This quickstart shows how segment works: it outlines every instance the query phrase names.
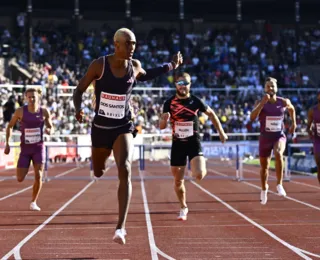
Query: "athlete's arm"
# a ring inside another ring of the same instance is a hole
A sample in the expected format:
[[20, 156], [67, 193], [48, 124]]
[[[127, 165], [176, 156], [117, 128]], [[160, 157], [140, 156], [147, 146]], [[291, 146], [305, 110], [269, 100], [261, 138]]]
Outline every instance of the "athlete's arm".
[[160, 130], [165, 129], [167, 126], [168, 119], [170, 118], [170, 113], [168, 112], [161, 114], [160, 118], [159, 125]]
[[9, 142], [12, 134], [12, 130], [18, 120], [20, 120], [22, 116], [22, 107], [19, 107], [14, 113], [6, 129], [6, 145], [4, 153], [7, 154], [9, 154], [10, 150]]
[[228, 138], [223, 129], [218, 117], [217, 116], [213, 110], [209, 107], [208, 107], [206, 111], [204, 113], [208, 116], [215, 128], [218, 132], [220, 137], [221, 142], [224, 143]]
[[254, 109], [252, 111], [250, 115], [250, 120], [253, 121], [258, 117], [260, 113], [263, 108], [264, 105], [269, 101], [270, 97], [270, 96], [271, 95], [268, 94], [264, 95], [264, 96], [261, 101], [256, 101], [255, 106], [254, 104]]
[[53, 129], [53, 125], [50, 112], [48, 112], [50, 111], [46, 108], [43, 109], [45, 116], [45, 121], [46, 129], [46, 133], [50, 135], [51, 133], [52, 135]]
[[289, 132], [291, 134], [293, 134], [296, 128], [296, 114], [295, 109], [290, 100], [288, 99], [285, 100], [286, 107], [288, 110], [288, 112], [290, 116], [292, 122], [291, 125]]
[[310, 137], [314, 136], [313, 135], [312, 129], [311, 128], [313, 121], [313, 109], [311, 109], [313, 108], [309, 109], [308, 114], [307, 129], [307, 131]]
[[173, 58], [171, 62], [163, 65], [156, 68], [147, 69], [145, 70], [143, 69], [139, 60], [132, 60], [136, 73], [136, 79], [140, 81], [146, 81], [151, 80], [174, 69], [176, 69], [181, 65], [183, 61], [182, 55], [179, 51], [177, 54], [173, 56]]
[[159, 127], [161, 130], [166, 128], [167, 126], [168, 119], [170, 118], [170, 99], [168, 100], [166, 100], [163, 106], [163, 112], [160, 117], [159, 123]]
[[86, 73], [81, 79], [73, 94], [73, 100], [76, 112], [76, 114], [79, 114], [81, 110], [82, 98], [83, 93], [85, 92], [92, 82], [100, 77], [103, 69], [103, 61], [105, 61], [101, 58], [97, 59], [96, 59], [90, 64], [88, 69]]

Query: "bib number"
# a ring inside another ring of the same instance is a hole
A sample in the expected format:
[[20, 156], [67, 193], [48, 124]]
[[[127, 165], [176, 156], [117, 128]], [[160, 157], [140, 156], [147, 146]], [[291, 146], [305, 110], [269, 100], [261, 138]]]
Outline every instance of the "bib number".
[[193, 127], [193, 123], [192, 121], [189, 121], [185, 122], [175, 122], [175, 134], [177, 137], [178, 138], [186, 138], [192, 136], [193, 136], [194, 132]]
[[266, 131], [269, 132], [280, 132], [282, 129], [282, 125], [283, 119], [282, 117], [272, 116], [267, 116], [266, 119]]
[[28, 128], [26, 129], [25, 130], [25, 143], [28, 144], [32, 144], [37, 143], [41, 141], [41, 132], [40, 128]]
[[98, 115], [101, 116], [108, 118], [117, 119], [122, 119], [125, 115], [125, 111], [126, 95], [108, 94], [110, 93], [101, 92], [100, 98], [100, 102], [99, 106]]

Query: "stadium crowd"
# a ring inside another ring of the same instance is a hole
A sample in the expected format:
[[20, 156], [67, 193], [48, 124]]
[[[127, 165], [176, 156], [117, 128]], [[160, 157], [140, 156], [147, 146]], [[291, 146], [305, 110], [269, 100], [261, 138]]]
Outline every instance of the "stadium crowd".
[[[307, 119], [307, 110], [316, 100], [315, 94], [298, 91], [300, 87], [317, 88], [317, 83], [311, 82], [308, 76], [301, 73], [297, 70], [297, 55], [294, 40], [294, 30], [283, 30], [278, 34], [274, 35], [241, 31], [240, 46], [237, 42], [235, 30], [231, 29], [209, 29], [203, 33], [190, 33], [186, 35], [186, 46], [183, 52], [185, 62], [183, 69], [192, 75], [192, 92], [204, 99], [217, 113], [227, 133], [250, 133], [259, 131], [259, 122], [250, 122], [250, 112], [256, 99], [263, 95], [263, 82], [266, 76], [272, 76], [278, 79], [280, 93], [291, 99], [297, 111], [297, 132], [305, 131]], [[90, 95], [86, 95], [85, 108], [86, 119], [83, 124], [77, 124], [75, 116], [71, 95], [72, 90], [66, 86], [75, 86], [87, 67], [94, 58], [113, 52], [113, 30], [105, 26], [100, 30], [81, 33], [81, 40], [78, 46], [80, 50], [80, 67], [78, 73], [76, 68], [76, 45], [68, 27], [43, 26], [39, 25], [34, 29], [33, 46], [33, 63], [28, 65], [25, 50], [26, 46], [22, 34], [11, 34], [6, 28], [0, 32], [0, 47], [5, 43], [9, 43], [17, 63], [31, 73], [32, 78], [25, 81], [21, 79], [13, 81], [0, 74], [0, 84], [28, 84], [41, 85], [45, 94], [42, 103], [51, 110], [56, 134], [89, 134], [91, 120], [94, 115]], [[134, 57], [140, 60], [144, 68], [154, 67], [170, 60], [172, 54], [179, 50], [179, 36], [175, 30], [154, 30], [145, 34], [137, 34], [137, 48]], [[160, 133], [158, 122], [163, 103], [168, 94], [158, 95], [141, 95], [137, 94], [132, 97], [132, 106], [135, 113], [135, 122], [140, 133]], [[4, 131], [5, 126], [15, 109], [23, 104], [23, 98], [19, 95], [24, 89], [7, 88], [0, 88], [1, 95], [0, 106], [0, 131]], [[318, 60], [320, 56], [320, 30], [305, 30], [299, 43], [301, 56]], [[174, 88], [174, 74], [168, 74], [150, 82], [139, 83], [139, 87], [144, 87], [150, 89], [154, 87]], [[209, 134], [214, 131], [210, 121], [206, 121], [205, 115], [200, 115], [201, 132]], [[201, 88], [216, 88], [216, 91], [196, 91]], [[281, 93], [283, 87], [292, 89], [292, 91]], [[66, 87], [61, 89], [56, 86]]]

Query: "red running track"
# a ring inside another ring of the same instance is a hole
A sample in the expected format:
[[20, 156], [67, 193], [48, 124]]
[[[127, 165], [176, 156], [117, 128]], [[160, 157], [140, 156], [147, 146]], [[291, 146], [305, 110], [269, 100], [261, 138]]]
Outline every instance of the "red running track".
[[[127, 244], [123, 246], [113, 243], [112, 238], [117, 219], [117, 180], [101, 180], [94, 182], [83, 180], [53, 180], [44, 184], [39, 202], [42, 212], [28, 212], [31, 193], [30, 189], [13, 196], [7, 196], [33, 184], [31, 179], [19, 184], [11, 180], [0, 182], [0, 198], [9, 197], [0, 201], [0, 258], [9, 259], [179, 259], [315, 259], [320, 256], [320, 224], [319, 191], [316, 180], [307, 186], [297, 183], [285, 183], [288, 194], [293, 200], [282, 198], [270, 193], [268, 204], [263, 207], [259, 201], [259, 183], [255, 181], [239, 182], [228, 179], [205, 179], [199, 185], [191, 181], [186, 182], [189, 211], [188, 220], [184, 222], [175, 221], [179, 208], [173, 189], [173, 181], [169, 179], [148, 179], [143, 182], [138, 179], [139, 173], [136, 164], [133, 168], [133, 194], [127, 224]], [[170, 176], [168, 167], [154, 166], [148, 162], [143, 176]], [[88, 168], [80, 168], [71, 172], [66, 176], [88, 176]], [[52, 175], [57, 175], [66, 170], [61, 168], [50, 169]], [[113, 166], [105, 175], [116, 176], [116, 170]], [[271, 190], [275, 191], [275, 185], [271, 184]], [[223, 170], [216, 167], [213, 171]]]

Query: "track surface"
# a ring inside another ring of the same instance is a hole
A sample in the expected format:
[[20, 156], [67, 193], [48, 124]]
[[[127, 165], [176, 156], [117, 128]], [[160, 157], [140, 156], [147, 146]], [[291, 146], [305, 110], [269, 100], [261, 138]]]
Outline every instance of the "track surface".
[[[146, 170], [140, 173], [136, 162], [133, 166], [133, 194], [126, 228], [128, 233], [126, 246], [115, 244], [112, 240], [117, 219], [117, 170], [112, 164], [104, 176], [109, 180], [72, 180], [73, 177], [90, 177], [89, 167], [73, 168], [68, 165], [49, 168], [49, 177], [59, 176], [66, 179], [53, 179], [45, 183], [38, 203], [42, 210], [38, 212], [28, 211], [33, 181], [28, 179], [19, 184], [14, 180], [4, 180], [0, 182], [0, 259], [168, 259], [320, 259], [320, 187], [315, 179], [304, 179], [298, 178], [284, 184], [288, 195], [286, 199], [270, 193], [267, 205], [263, 206], [259, 203], [260, 183], [257, 179], [258, 168], [253, 166], [245, 166], [245, 175], [250, 181], [239, 182], [232, 179], [235, 175], [235, 166], [208, 162], [208, 177], [199, 184], [192, 181], [186, 181], [187, 197], [189, 212], [187, 221], [181, 222], [176, 220], [179, 208], [173, 188], [173, 183], [167, 162], [146, 162]], [[14, 176], [14, 170], [0, 171], [0, 176]], [[276, 192], [276, 184], [273, 180], [273, 172], [270, 178], [270, 190]]]

